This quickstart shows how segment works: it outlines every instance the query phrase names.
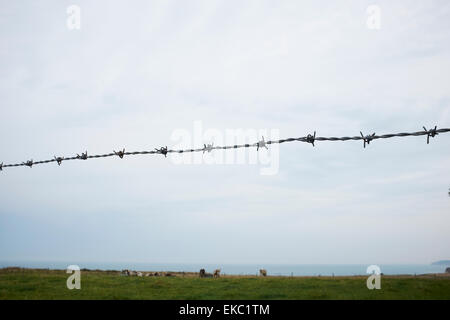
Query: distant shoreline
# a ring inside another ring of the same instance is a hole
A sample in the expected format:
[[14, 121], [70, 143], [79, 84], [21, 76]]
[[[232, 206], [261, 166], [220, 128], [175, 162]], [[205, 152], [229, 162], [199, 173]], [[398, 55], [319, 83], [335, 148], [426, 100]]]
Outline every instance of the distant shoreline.
[[450, 260], [441, 260], [439, 261], [434, 262], [430, 265], [437, 266], [443, 266], [450, 267]]
[[[351, 264], [347, 265], [319, 264], [315, 265], [307, 264], [302, 265], [264, 264], [177, 264], [143, 263], [118, 263], [78, 262], [74, 261], [68, 262], [59, 261], [61, 262], [44, 261], [40, 262], [24, 261], [0, 261], [0, 268], [9, 267], [14, 267], [34, 269], [41, 269], [64, 270], [70, 265], [77, 265], [81, 269], [97, 270], [101, 271], [114, 270], [118, 271], [126, 269], [138, 271], [155, 270], [169, 270], [172, 272], [199, 272], [200, 269], [204, 269], [208, 272], [212, 272], [216, 269], [221, 269], [222, 274], [233, 275], [258, 275], [260, 269], [266, 269], [268, 273], [273, 276], [347, 276], [366, 275], [369, 265], [360, 264], [358, 265]], [[395, 275], [434, 274], [445, 273], [446, 266], [428, 264], [420, 265], [387, 265], [379, 264], [380, 272], [384, 274]]]
[[[159, 277], [199, 277], [199, 272], [185, 271], [155, 270], [132, 270], [134, 271], [142, 273], [144, 278], [146, 274], [153, 274], [157, 273]], [[277, 275], [268, 273], [267, 277], [296, 278], [322, 278], [326, 279], [333, 278], [366, 278], [368, 274], [342, 275]], [[5, 273], [12, 272], [10, 273], [25, 272], [62, 272], [66, 273], [67, 269], [35, 268], [26, 268], [14, 266], [4, 267], [0, 268], [0, 273]], [[383, 277], [396, 278], [450, 278], [450, 273], [441, 272], [443, 273], [408, 274], [382, 274]], [[121, 270], [107, 270], [95, 269], [81, 268], [80, 271], [90, 273], [101, 273], [115, 275], [123, 275]], [[220, 277], [235, 278], [261, 277], [260, 275], [254, 274], [231, 274], [221, 273]], [[135, 275], [129, 277], [137, 277]]]

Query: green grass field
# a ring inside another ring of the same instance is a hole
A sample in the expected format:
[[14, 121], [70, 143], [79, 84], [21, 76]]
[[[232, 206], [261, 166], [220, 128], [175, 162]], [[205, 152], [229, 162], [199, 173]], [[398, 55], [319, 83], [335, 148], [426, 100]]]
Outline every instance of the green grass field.
[[66, 281], [69, 275], [63, 270], [41, 270], [19, 269], [14, 270], [0, 269], [0, 299], [180, 299], [335, 299], [450, 299], [450, 277], [440, 276], [403, 277], [399, 276], [391, 277], [382, 275], [381, 290], [368, 290], [366, 286], [366, 277], [268, 277], [264, 278], [252, 276], [244, 277], [222, 277], [218, 279], [192, 277], [131, 277], [121, 276], [116, 272], [99, 272], [91, 271], [81, 272], [81, 290], [67, 290]]

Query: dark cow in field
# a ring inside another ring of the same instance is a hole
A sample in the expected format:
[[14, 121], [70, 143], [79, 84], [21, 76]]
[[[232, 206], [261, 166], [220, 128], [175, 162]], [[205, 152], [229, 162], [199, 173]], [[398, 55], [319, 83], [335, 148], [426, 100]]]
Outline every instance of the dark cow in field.
[[210, 278], [214, 276], [210, 273], [206, 273], [205, 269], [201, 269], [199, 273], [199, 277], [202, 278]]

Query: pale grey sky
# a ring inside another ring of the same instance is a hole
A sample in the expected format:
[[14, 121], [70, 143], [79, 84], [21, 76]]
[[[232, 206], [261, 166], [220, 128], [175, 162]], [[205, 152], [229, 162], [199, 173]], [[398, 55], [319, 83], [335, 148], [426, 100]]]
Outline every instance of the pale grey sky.
[[[117, 149], [140, 150], [173, 144], [171, 136], [175, 129], [192, 130], [194, 121], [200, 120], [204, 127], [216, 129], [278, 129], [282, 138], [303, 136], [315, 130], [322, 136], [359, 135], [359, 131], [383, 133], [421, 130], [422, 126], [450, 127], [450, 2], [443, 1], [99, 1], [0, 1], [0, 162], [11, 163], [79, 153], [107, 153]], [[25, 168], [5, 168], [0, 175], [0, 260], [59, 260], [74, 263], [102, 261], [165, 263], [425, 263], [450, 258], [450, 198], [447, 194], [450, 183], [450, 135], [441, 134], [427, 145], [425, 136], [374, 141], [364, 150], [361, 142], [318, 142], [315, 148], [303, 143], [281, 145], [279, 174], [262, 177], [256, 165], [176, 165], [164, 157], [146, 156], [69, 162]], [[366, 8], [373, 3], [381, 8], [381, 30], [368, 30]], [[74, 4], [81, 8], [81, 30], [67, 30], [67, 6]]]

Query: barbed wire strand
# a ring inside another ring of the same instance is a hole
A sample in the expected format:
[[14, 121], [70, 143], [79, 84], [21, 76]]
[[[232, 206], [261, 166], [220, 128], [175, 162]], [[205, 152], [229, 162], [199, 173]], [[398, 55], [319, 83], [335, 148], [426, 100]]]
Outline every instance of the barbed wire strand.
[[361, 131], [359, 136], [347, 137], [324, 137], [316, 136], [316, 132], [303, 137], [282, 139], [278, 140], [271, 140], [265, 141], [263, 136], [261, 141], [249, 144], [245, 144], [222, 146], [215, 146], [212, 144], [204, 144], [204, 148], [174, 150], [168, 149], [167, 146], [153, 149], [155, 150], [126, 152], [124, 148], [120, 151], [105, 154], [89, 155], [87, 151], [72, 157], [60, 157], [54, 156], [53, 159], [38, 161], [29, 160], [21, 163], [11, 164], [6, 164], [0, 163], [0, 172], [5, 168], [27, 166], [31, 168], [36, 165], [57, 162], [58, 165], [65, 161], [76, 160], [86, 160], [96, 158], [103, 158], [117, 156], [122, 159], [124, 156], [133, 155], [161, 154], [166, 157], [168, 153], [175, 153], [210, 152], [213, 150], [221, 150], [256, 147], [258, 151], [261, 148], [268, 149], [267, 145], [276, 144], [281, 144], [287, 142], [304, 142], [312, 144], [314, 147], [316, 141], [338, 141], [363, 140], [363, 148], [370, 144], [371, 141], [379, 139], [386, 139], [395, 137], [418, 136], [427, 136], [427, 145], [430, 141], [430, 137], [433, 138], [440, 133], [445, 133], [450, 132], [450, 128], [437, 129], [436, 125], [433, 129], [428, 130], [423, 126], [424, 131], [412, 132], [406, 132], [389, 134], [377, 135], [374, 133], [370, 135], [364, 135]]

